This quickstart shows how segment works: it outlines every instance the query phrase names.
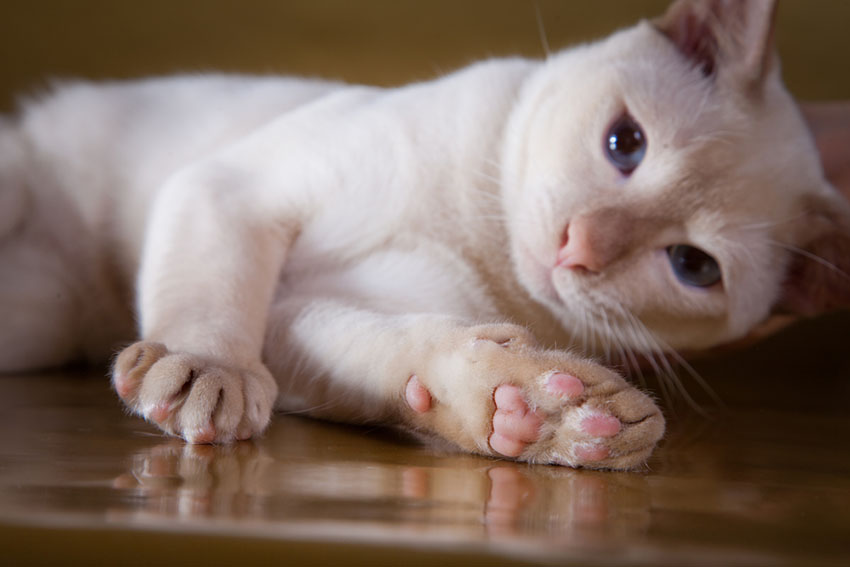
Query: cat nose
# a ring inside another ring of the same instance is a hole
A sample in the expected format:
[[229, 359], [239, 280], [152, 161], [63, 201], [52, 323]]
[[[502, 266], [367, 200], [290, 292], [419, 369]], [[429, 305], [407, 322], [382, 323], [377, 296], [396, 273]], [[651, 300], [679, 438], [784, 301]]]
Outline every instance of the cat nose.
[[592, 233], [587, 227], [587, 218], [579, 217], [565, 228], [562, 244], [556, 259], [556, 266], [580, 272], [597, 273], [601, 272], [607, 263], [606, 259], [595, 250], [592, 241]]
[[556, 267], [587, 274], [599, 274], [621, 258], [629, 254], [634, 242], [636, 225], [640, 222], [630, 212], [617, 208], [608, 208], [578, 215], [572, 219], [564, 230], [561, 244], [556, 261]]

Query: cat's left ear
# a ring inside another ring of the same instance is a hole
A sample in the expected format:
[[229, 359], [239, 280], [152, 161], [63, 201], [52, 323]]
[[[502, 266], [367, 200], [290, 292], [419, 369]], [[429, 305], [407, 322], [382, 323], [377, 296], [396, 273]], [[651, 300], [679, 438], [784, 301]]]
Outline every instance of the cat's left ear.
[[677, 0], [665, 14], [653, 22], [656, 28], [673, 42], [680, 52], [707, 76], [731, 82], [746, 90], [757, 91], [775, 64], [776, 55], [773, 43], [774, 22], [777, 0]]
[[833, 310], [850, 308], [850, 207], [844, 198], [837, 193], [825, 197], [821, 196], [811, 201], [806, 208], [807, 214], [801, 227], [802, 235], [801, 243], [797, 249], [790, 250], [791, 260], [787, 269], [781, 297], [775, 311], [805, 316], [812, 316]]

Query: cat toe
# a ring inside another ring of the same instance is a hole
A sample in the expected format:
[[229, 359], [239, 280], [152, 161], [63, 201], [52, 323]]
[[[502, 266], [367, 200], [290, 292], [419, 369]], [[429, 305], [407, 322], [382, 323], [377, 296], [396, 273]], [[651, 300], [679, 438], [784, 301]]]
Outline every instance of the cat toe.
[[409, 407], [418, 413], [424, 413], [430, 410], [432, 402], [431, 395], [427, 388], [421, 382], [417, 376], [413, 374], [408, 381], [405, 390], [405, 399]]
[[133, 344], [124, 349], [118, 356], [113, 364], [112, 377], [112, 383], [116, 392], [123, 401], [129, 405], [134, 403], [143, 380], [148, 371], [154, 364], [168, 353], [167, 348], [161, 343], [142, 341]]
[[217, 441], [217, 432], [214, 423], [210, 422], [203, 427], [195, 429], [186, 430], [183, 435], [184, 439], [189, 443], [198, 445], [211, 444]]
[[493, 432], [488, 441], [492, 450], [503, 456], [515, 458], [520, 456], [526, 449], [527, 443], [501, 434], [497, 432]]
[[124, 350], [116, 360], [113, 371], [113, 383], [116, 391], [130, 409], [156, 425], [166, 432], [183, 438], [189, 443], [225, 443], [250, 438], [261, 433], [269, 423], [278, 387], [266, 369], [261, 367], [251, 370], [233, 368], [217, 364], [205, 358], [183, 353], [171, 353], [161, 343], [139, 342]]
[[518, 457], [524, 452], [528, 444], [537, 441], [543, 421], [541, 417], [530, 408], [518, 387], [511, 385], [500, 385], [494, 392], [494, 400], [496, 408], [492, 421], [492, 433], [489, 439], [490, 448], [502, 455], [510, 457]]

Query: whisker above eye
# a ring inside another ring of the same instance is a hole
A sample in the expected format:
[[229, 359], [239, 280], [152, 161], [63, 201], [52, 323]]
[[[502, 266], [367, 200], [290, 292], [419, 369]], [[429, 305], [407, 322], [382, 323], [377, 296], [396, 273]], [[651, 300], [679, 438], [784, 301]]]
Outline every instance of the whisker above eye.
[[778, 227], [798, 220], [806, 216], [805, 212], [782, 220], [772, 221], [766, 221], [740, 225], [736, 227], [739, 230], [761, 230]]
[[817, 263], [829, 269], [844, 278], [850, 280], [850, 274], [849, 274], [828, 260], [806, 250], [795, 246], [783, 243], [774, 239], [769, 240], [769, 244], [773, 245], [804, 257]]

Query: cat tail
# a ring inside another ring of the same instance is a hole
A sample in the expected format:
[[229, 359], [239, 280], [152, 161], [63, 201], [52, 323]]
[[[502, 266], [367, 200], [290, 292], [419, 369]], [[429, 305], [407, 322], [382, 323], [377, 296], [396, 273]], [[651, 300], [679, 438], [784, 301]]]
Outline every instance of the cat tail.
[[25, 171], [26, 167], [25, 160], [26, 152], [17, 123], [10, 118], [0, 115], [0, 243], [12, 236], [23, 223], [28, 202]]

